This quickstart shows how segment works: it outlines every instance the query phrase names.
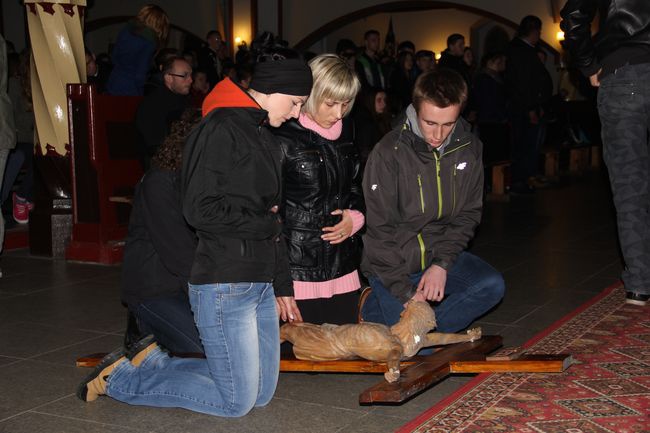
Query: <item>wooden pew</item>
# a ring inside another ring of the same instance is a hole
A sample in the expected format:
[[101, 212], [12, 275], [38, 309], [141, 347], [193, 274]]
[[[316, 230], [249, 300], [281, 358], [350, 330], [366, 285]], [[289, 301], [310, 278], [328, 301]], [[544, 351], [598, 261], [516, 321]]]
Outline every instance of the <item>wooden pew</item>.
[[600, 168], [601, 166], [602, 159], [600, 146], [594, 145], [595, 146], [591, 146], [591, 152], [590, 156], [591, 168], [595, 170]]
[[573, 174], [581, 174], [589, 168], [590, 164], [590, 152], [591, 148], [586, 146], [579, 147], [574, 147], [570, 149], [569, 164], [569, 172]]
[[510, 167], [510, 161], [504, 160], [505, 161], [500, 161], [489, 164], [488, 167], [491, 167], [491, 191], [487, 196], [487, 200], [491, 201], [506, 202], [510, 200], [506, 187], [506, 174]]
[[544, 151], [544, 168], [545, 166], [544, 174], [547, 178], [555, 180], [559, 178], [559, 162], [560, 160], [559, 151], [555, 149], [548, 149]]
[[70, 128], [71, 160], [73, 203], [73, 225], [71, 239], [66, 251], [66, 258], [70, 260], [95, 262], [109, 264], [121, 261], [123, 244], [127, 231], [130, 208], [127, 198], [133, 196], [134, 187], [143, 174], [137, 151], [137, 137], [134, 121], [137, 108], [142, 98], [138, 97], [114, 96], [97, 94], [92, 84], [68, 84], [67, 92]]

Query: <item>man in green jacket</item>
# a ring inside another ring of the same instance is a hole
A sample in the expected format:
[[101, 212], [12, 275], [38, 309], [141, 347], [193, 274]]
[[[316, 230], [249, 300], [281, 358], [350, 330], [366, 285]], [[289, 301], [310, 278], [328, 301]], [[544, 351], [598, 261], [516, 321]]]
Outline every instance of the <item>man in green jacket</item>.
[[501, 274], [479, 258], [465, 251], [481, 218], [483, 189], [482, 144], [471, 132], [468, 124], [459, 117], [467, 96], [467, 85], [458, 73], [445, 68], [420, 75], [415, 86], [412, 105], [408, 107], [404, 123], [386, 135], [375, 147], [369, 157], [363, 181], [363, 188], [367, 209], [362, 268], [373, 290], [362, 307], [363, 320], [391, 325], [397, 322], [406, 302], [412, 299], [434, 302], [439, 332], [456, 332], [465, 328], [500, 301], [504, 293], [504, 282]]

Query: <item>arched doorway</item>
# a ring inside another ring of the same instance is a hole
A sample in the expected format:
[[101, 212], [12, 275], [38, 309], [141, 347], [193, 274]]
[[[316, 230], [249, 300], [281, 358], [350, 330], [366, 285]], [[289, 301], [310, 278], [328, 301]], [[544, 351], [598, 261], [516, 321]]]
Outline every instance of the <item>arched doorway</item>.
[[[297, 50], [306, 50], [327, 35], [343, 27], [356, 21], [376, 14], [385, 13], [411, 12], [435, 10], [436, 9], [452, 9], [477, 15], [493, 21], [514, 30], [518, 29], [518, 24], [508, 19], [501, 16], [485, 10], [471, 6], [443, 1], [433, 1], [422, 0], [418, 1], [395, 1], [380, 4], [361, 9], [347, 14], [333, 20], [323, 25], [306, 36], [294, 45]], [[556, 62], [559, 62], [560, 56], [559, 52], [552, 46], [544, 41], [540, 41], [541, 46], [554, 57]]]

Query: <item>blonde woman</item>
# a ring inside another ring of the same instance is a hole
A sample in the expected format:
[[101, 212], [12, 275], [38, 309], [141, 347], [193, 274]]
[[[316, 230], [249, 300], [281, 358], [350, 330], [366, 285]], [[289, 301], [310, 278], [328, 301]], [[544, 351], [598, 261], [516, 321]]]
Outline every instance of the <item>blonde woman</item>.
[[113, 66], [107, 85], [107, 93], [114, 95], [143, 95], [146, 76], [152, 65], [152, 60], [156, 52], [166, 41], [169, 28], [169, 20], [167, 14], [159, 6], [150, 4], [142, 7], [134, 19], [130, 20], [119, 34], [111, 54]]
[[344, 59], [332, 54], [316, 56], [310, 63], [314, 85], [297, 121], [289, 121], [275, 131], [280, 140], [285, 156], [283, 167], [283, 202], [280, 210], [284, 220], [284, 234], [287, 242], [290, 268], [296, 301], [305, 322], [341, 324], [355, 322], [360, 281], [357, 269], [359, 265], [359, 237], [355, 234], [364, 225], [363, 206], [359, 174], [359, 158], [352, 139], [351, 124], [346, 117], [361, 86], [357, 76]]

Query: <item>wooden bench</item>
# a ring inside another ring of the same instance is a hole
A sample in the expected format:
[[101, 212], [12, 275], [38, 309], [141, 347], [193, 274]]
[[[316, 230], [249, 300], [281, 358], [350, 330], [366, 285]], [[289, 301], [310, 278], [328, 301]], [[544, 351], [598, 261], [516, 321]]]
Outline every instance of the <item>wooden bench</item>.
[[600, 146], [596, 145], [592, 146], [591, 147], [591, 155], [590, 160], [591, 164], [591, 168], [595, 170], [600, 168], [601, 166], [602, 161], [601, 150]]
[[67, 91], [70, 130], [73, 218], [71, 239], [66, 251], [66, 258], [71, 260], [95, 262], [109, 264], [121, 261], [131, 207], [128, 198], [133, 196], [135, 186], [143, 173], [137, 150], [137, 135], [134, 123], [136, 111], [142, 97], [113, 96], [97, 94], [92, 84], [68, 84]]
[[570, 149], [569, 160], [569, 172], [572, 174], [581, 174], [585, 172], [590, 166], [590, 155], [591, 147], [583, 146], [581, 147], [574, 147]]
[[510, 161], [505, 160], [492, 163], [487, 166], [491, 171], [491, 192], [486, 196], [488, 201], [509, 202], [510, 198], [507, 192], [506, 184], [507, 172], [510, 167]]
[[559, 177], [559, 170], [560, 154], [559, 150], [553, 149], [548, 149], [544, 151], [544, 175], [548, 178], [552, 180], [557, 180]]

